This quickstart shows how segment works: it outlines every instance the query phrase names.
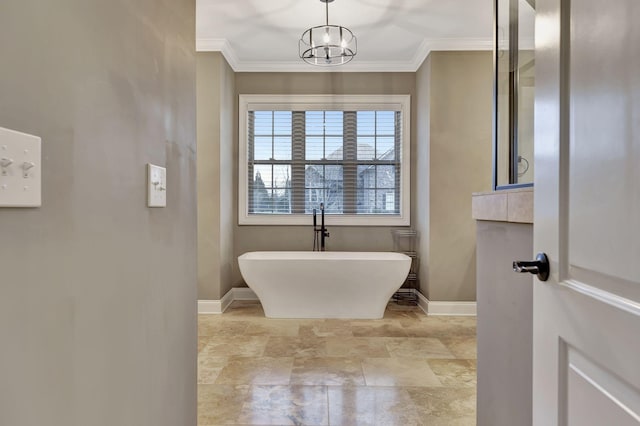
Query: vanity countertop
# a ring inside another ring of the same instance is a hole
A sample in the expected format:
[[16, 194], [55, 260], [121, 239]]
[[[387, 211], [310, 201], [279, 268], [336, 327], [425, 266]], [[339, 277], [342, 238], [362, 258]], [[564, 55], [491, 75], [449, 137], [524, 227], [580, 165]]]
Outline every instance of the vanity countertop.
[[476, 193], [472, 194], [472, 215], [474, 219], [478, 220], [508, 222], [521, 223], [533, 223], [533, 187], [488, 192]]

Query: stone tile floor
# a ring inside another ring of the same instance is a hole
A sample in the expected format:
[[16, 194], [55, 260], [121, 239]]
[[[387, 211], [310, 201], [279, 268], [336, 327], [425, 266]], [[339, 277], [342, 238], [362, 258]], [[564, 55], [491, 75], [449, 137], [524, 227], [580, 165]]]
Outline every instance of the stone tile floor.
[[223, 315], [199, 315], [198, 370], [198, 426], [245, 425], [329, 425], [354, 426], [364, 425], [395, 426], [425, 425], [434, 426], [475, 426], [476, 370], [476, 322], [474, 317], [427, 317], [418, 307], [389, 304], [382, 320], [316, 320], [308, 319], [282, 320], [265, 318], [259, 302], [235, 302]]

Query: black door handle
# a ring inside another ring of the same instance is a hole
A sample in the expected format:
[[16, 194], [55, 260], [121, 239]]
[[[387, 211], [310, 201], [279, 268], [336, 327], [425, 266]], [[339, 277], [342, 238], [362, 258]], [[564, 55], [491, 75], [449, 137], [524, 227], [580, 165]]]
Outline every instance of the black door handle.
[[540, 281], [547, 281], [549, 277], [550, 270], [547, 255], [544, 253], [538, 253], [535, 261], [513, 261], [513, 271], [521, 273], [530, 273], [536, 275]]

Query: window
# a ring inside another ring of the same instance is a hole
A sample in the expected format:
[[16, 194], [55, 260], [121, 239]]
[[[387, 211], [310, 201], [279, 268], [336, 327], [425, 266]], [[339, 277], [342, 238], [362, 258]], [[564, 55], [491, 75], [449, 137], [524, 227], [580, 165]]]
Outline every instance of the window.
[[300, 96], [240, 95], [239, 224], [307, 225], [311, 223], [310, 215], [324, 203], [327, 225], [409, 226], [409, 96]]

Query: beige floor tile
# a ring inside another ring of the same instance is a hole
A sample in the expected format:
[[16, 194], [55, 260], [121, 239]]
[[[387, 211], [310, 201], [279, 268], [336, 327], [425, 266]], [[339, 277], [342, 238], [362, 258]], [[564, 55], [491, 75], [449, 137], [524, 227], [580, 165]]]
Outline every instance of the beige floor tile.
[[328, 413], [327, 388], [323, 386], [252, 386], [243, 405], [237, 422], [246, 424], [259, 425], [328, 425]]
[[442, 342], [457, 358], [464, 359], [477, 359], [477, 340], [475, 336], [470, 336], [464, 337], [445, 337], [439, 338]]
[[388, 321], [384, 320], [382, 321], [353, 321], [352, 324], [353, 335], [357, 337], [408, 337], [407, 332], [398, 321]]
[[441, 382], [431, 369], [425, 359], [417, 358], [366, 358], [362, 363], [365, 379], [367, 386], [441, 386]]
[[198, 356], [198, 368], [197, 372], [198, 380], [198, 384], [213, 384], [222, 370], [228, 364], [228, 358], [226, 357]]
[[415, 404], [406, 390], [398, 387], [341, 387], [328, 387], [329, 409], [329, 419], [331, 425], [346, 426], [405, 426], [418, 425], [420, 420]]
[[419, 307], [415, 306], [400, 305], [393, 303], [387, 304], [387, 309], [385, 310], [384, 319], [407, 319], [412, 320], [419, 319], [422, 317], [427, 317], [424, 313]]
[[441, 425], [457, 424], [464, 425], [475, 425], [476, 399], [476, 393], [474, 388], [426, 387], [413, 387], [407, 389], [408, 392], [415, 404], [423, 424], [428, 425], [436, 424]]
[[452, 326], [476, 329], [477, 318], [474, 316], [425, 316], [420, 318], [421, 321], [430, 322], [435, 322], [435, 321], [448, 324]]
[[475, 317], [466, 317], [426, 316], [419, 321], [409, 321], [401, 320], [404, 329], [409, 337], [434, 337], [438, 338], [447, 337], [467, 337], [476, 335]]
[[306, 385], [320, 385], [343, 386], [347, 385], [356, 386], [364, 386], [365, 382], [360, 358], [331, 358], [323, 357], [321, 358], [295, 358], [291, 378], [291, 384]]
[[362, 358], [369, 357], [373, 357], [380, 358], [389, 357], [384, 338], [353, 338], [327, 337], [326, 344], [327, 355], [331, 357], [358, 357]]
[[402, 358], [455, 358], [448, 348], [438, 339], [434, 338], [388, 338], [386, 341], [386, 347], [391, 357]]
[[470, 417], [458, 418], [434, 417], [426, 417], [421, 420], [420, 425], [429, 426], [476, 426], [476, 416], [468, 416]]
[[242, 356], [251, 357], [262, 356], [268, 341], [270, 337], [262, 336], [210, 336], [206, 345], [202, 350], [201, 355], [218, 357], [221, 356]]
[[470, 387], [475, 388], [477, 383], [476, 362], [475, 360], [446, 359], [432, 359], [427, 362], [440, 381], [444, 386], [459, 387]]
[[392, 301], [388, 303], [386, 307], [386, 311], [390, 312], [401, 311], [417, 313], [420, 313], [424, 315], [424, 313], [421, 308], [416, 305], [401, 303], [397, 303]]
[[241, 384], [264, 385], [288, 385], [290, 380], [293, 363], [293, 358], [247, 357], [230, 358], [219, 374], [216, 380], [215, 384]]
[[247, 328], [249, 323], [246, 321], [220, 321], [220, 315], [199, 315], [198, 320], [198, 336], [236, 336], [244, 333]]
[[242, 408], [242, 404], [246, 401], [249, 387], [245, 385], [238, 386], [230, 385], [198, 385], [198, 426], [207, 426], [223, 424], [236, 424]]
[[278, 357], [312, 357], [327, 356], [326, 341], [322, 338], [290, 337], [269, 337], [263, 356]]
[[244, 332], [245, 335], [262, 336], [281, 336], [298, 337], [300, 326], [296, 320], [265, 319], [263, 320], [254, 320], [249, 322], [247, 327]]
[[221, 320], [231, 320], [235, 317], [242, 317], [243, 319], [260, 318], [265, 318], [264, 311], [261, 305], [258, 301], [234, 301], [230, 307], [221, 315]]
[[397, 425], [470, 426], [475, 424], [475, 376], [476, 364], [475, 317], [426, 317], [419, 307], [389, 304], [382, 320], [295, 319], [295, 320], [266, 319], [260, 304], [255, 302], [235, 302], [223, 315], [199, 315], [198, 364], [198, 426], [249, 425], [324, 425], [328, 424], [349, 426], [366, 425], [392, 426]]
[[325, 320], [319, 320], [309, 323], [300, 325], [300, 337], [352, 337], [353, 333], [350, 320], [330, 319]]
[[198, 340], [198, 353], [200, 353], [202, 351], [209, 341], [210, 340], [206, 337], [200, 337], [199, 335]]

